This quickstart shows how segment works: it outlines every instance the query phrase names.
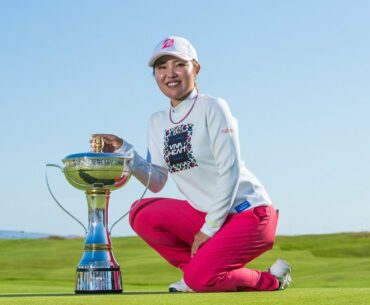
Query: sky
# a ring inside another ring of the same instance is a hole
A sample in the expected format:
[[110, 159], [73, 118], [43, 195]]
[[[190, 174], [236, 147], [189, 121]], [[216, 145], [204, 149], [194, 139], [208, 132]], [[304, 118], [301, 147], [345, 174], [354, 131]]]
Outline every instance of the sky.
[[[351, 231], [370, 231], [370, 8], [370, 1], [315, 0], [305, 1], [187, 0], [169, 1], [165, 0], [89, 1], [76, 0], [44, 1], [0, 0], [0, 144], [1, 170], [0, 230], [19, 230], [64, 235], [82, 235], [84, 230], [56, 205], [47, 190], [45, 180], [45, 163], [62, 164], [62, 159], [69, 154], [89, 151], [89, 135], [102, 132], [116, 134], [133, 145], [139, 154], [146, 156], [148, 119], [152, 113], [168, 106], [170, 102], [159, 91], [147, 62], [156, 44], [170, 34], [189, 38], [197, 50], [202, 70], [197, 80], [200, 92], [225, 99], [239, 124], [241, 155], [247, 166], [265, 186], [280, 214], [277, 235], [319, 234]], [[50, 183], [57, 199], [82, 222], [87, 223], [87, 206], [84, 193], [70, 187], [59, 168], [49, 168]], [[129, 209], [131, 203], [141, 196], [145, 188], [133, 177], [125, 187], [111, 193], [109, 219], [111, 224]], [[183, 198], [170, 179], [164, 189], [158, 194], [147, 193], [146, 197], [154, 196]], [[126, 218], [113, 229], [113, 236], [134, 235]]]

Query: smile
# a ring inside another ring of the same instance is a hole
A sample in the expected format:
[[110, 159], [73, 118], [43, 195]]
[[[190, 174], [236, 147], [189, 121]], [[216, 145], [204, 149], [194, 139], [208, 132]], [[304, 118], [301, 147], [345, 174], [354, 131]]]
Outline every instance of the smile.
[[167, 82], [167, 86], [171, 88], [178, 86], [180, 83], [179, 81], [173, 81], [168, 83]]

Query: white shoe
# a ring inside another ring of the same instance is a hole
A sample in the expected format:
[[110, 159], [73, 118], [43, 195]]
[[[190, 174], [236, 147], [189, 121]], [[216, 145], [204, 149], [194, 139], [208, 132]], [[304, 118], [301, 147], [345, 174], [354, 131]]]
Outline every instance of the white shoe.
[[280, 259], [276, 259], [278, 260], [268, 269], [269, 273], [273, 275], [279, 282], [279, 286], [278, 290], [283, 290], [289, 287], [292, 281], [291, 276], [291, 269], [292, 269], [289, 263], [284, 260]]
[[170, 284], [169, 288], [169, 292], [195, 292], [189, 287], [188, 287], [186, 283], [185, 284], [183, 277], [182, 279], [178, 281], [171, 284]]

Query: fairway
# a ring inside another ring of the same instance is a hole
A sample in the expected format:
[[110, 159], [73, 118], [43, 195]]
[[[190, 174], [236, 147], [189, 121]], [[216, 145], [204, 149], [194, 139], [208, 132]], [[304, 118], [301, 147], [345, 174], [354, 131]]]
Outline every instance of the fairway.
[[250, 266], [265, 270], [278, 256], [287, 259], [293, 266], [293, 286], [285, 291], [249, 293], [241, 293], [167, 294], [167, 285], [181, 277], [179, 271], [173, 268], [137, 237], [113, 238], [114, 254], [121, 266], [125, 293], [118, 295], [73, 295], [75, 268], [82, 254], [83, 239], [62, 240], [58, 238], [35, 240], [0, 240], [2, 268], [0, 270], [0, 304], [72, 304], [150, 304], [154, 305], [165, 304], [234, 304], [313, 304], [317, 305], [336, 304], [370, 304], [370, 233], [348, 233], [344, 234], [293, 236], [279, 236], [274, 249], [254, 261]]

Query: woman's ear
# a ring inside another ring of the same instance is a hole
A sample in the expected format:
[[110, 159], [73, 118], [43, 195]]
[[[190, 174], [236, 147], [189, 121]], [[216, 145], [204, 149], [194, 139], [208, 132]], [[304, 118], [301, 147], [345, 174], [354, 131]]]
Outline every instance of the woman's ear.
[[201, 67], [199, 63], [198, 63], [194, 64], [195, 77], [200, 71]]

